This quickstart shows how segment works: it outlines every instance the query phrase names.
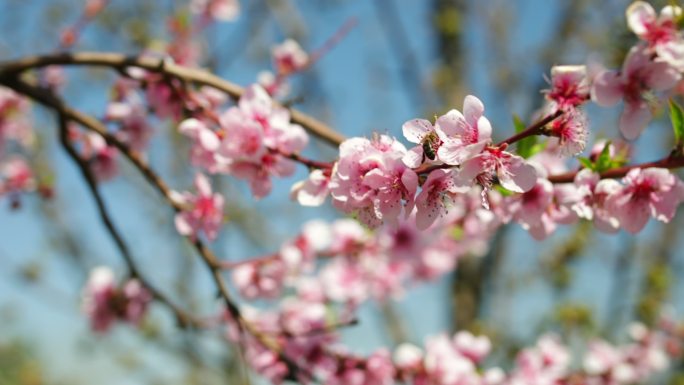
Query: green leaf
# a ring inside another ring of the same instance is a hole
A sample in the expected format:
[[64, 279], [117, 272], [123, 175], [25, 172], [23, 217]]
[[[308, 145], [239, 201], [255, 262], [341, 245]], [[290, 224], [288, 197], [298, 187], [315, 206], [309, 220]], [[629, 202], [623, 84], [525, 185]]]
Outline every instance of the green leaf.
[[494, 188], [496, 190], [503, 196], [510, 196], [514, 194], [514, 192], [507, 189], [500, 185], [495, 185]]
[[595, 167], [594, 171], [600, 173], [610, 169], [613, 163], [610, 156], [610, 149], [611, 143], [609, 140], [605, 145], [598, 157], [595, 163]]
[[464, 231], [462, 227], [458, 226], [454, 226], [451, 231], [451, 235], [454, 240], [458, 241], [462, 239], [464, 235]]
[[516, 134], [522, 132], [526, 128], [525, 124], [522, 121], [519, 116], [515, 115], [513, 115], [513, 121]]
[[684, 138], [684, 112], [681, 107], [671, 98], [669, 102], [670, 110], [670, 117], [674, 133], [675, 142], [678, 147], [682, 145], [682, 142]]
[[579, 157], [578, 159], [581, 164], [583, 167], [591, 170], [595, 170], [595, 166], [593, 162], [588, 158], [584, 157]]
[[[537, 146], [537, 136], [531, 136], [518, 141], [517, 144], [516, 151], [518, 155], [524, 158], [528, 158], [537, 153], [543, 149], [543, 147], [539, 148], [535, 146]], [[517, 115], [513, 115], [513, 122], [515, 129], [516, 133], [522, 132], [526, 127], [524, 123]]]

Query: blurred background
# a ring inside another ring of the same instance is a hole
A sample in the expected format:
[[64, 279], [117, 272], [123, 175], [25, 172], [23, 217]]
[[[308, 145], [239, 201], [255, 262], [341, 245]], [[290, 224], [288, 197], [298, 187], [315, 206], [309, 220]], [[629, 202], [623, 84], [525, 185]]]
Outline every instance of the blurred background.
[[[554, 64], [583, 64], [591, 60], [613, 68], [619, 66], [627, 48], [635, 41], [626, 28], [623, 14], [629, 0], [325, 0], [241, 0], [242, 10], [237, 22], [213, 24], [201, 32], [202, 64], [223, 78], [245, 86], [255, 81], [259, 71], [271, 68], [270, 47], [288, 38], [296, 39], [308, 52], [317, 49], [350, 19], [358, 20], [354, 29], [307, 72], [294, 76], [291, 95], [295, 107], [323, 120], [347, 136], [367, 136], [374, 131], [401, 137], [401, 124], [411, 118], [428, 117], [461, 107], [464, 96], [472, 93], [484, 102], [497, 139], [513, 133], [512, 114], [527, 120], [542, 104], [545, 75]], [[20, 209], [12, 210], [9, 202], [0, 200], [0, 384], [219, 384], [245, 381], [234, 352], [216, 333], [180, 331], [167, 310], [154, 304], [141, 332], [122, 325], [103, 336], [93, 335], [80, 309], [81, 288], [91, 267], [107, 264], [123, 276], [124, 269], [117, 250], [97, 217], [95, 206], [78, 171], [57, 144], [54, 120], [45, 110], [34, 107], [34, 125], [42, 155], [34, 160], [54, 182], [55, 198], [48, 201], [32, 196], [23, 197]], [[380, 345], [393, 346], [402, 341], [421, 342], [426, 335], [463, 328], [487, 334], [494, 340], [494, 360], [505, 363], [517, 349], [533, 341], [541, 332], [555, 331], [576, 342], [598, 335], [617, 341], [623, 339], [625, 326], [634, 319], [650, 324], [662, 310], [683, 314], [684, 306], [684, 259], [679, 215], [672, 223], [666, 226], [652, 222], [639, 236], [597, 234], [589, 223], [566, 227], [540, 243], [514, 224], [497, 232], [485, 257], [462, 260], [456, 272], [436, 282], [411, 288], [400, 301], [366, 304], [359, 315], [360, 324], [343, 331], [345, 341], [358, 352], [368, 352]], [[121, 162], [122, 177], [103, 185], [104, 197], [135, 256], [154, 283], [186, 307], [205, 314], [218, 307], [208, 273], [174, 231], [172, 213], [131, 167]], [[275, 250], [281, 242], [297, 234], [300, 225], [311, 218], [338, 218], [332, 207], [304, 208], [290, 201], [285, 191], [307, 175], [302, 167], [293, 177], [275, 181], [274, 194], [255, 203], [244, 182], [224, 177], [214, 181], [226, 197], [229, 222], [213, 246], [217, 254], [236, 261]], [[112, 0], [105, 10], [86, 28], [73, 50], [121, 52], [135, 55], [169, 40], [169, 21], [187, 12], [187, 0]], [[83, 8], [83, 0], [0, 0], [0, 61], [33, 54], [56, 52], [61, 31], [75, 22]], [[169, 124], [158, 122], [149, 157], [153, 167], [179, 191], [190, 187], [193, 173], [187, 166], [188, 145]], [[102, 117], [114, 74], [104, 70], [69, 68], [63, 95], [75, 108]], [[668, 152], [671, 128], [664, 115], [647, 130], [635, 147], [634, 161], [654, 160]], [[589, 109], [592, 139], [617, 137], [617, 109]], [[334, 159], [336, 151], [315, 140], [307, 154], [321, 160]], [[652, 1], [657, 10], [668, 1]]]

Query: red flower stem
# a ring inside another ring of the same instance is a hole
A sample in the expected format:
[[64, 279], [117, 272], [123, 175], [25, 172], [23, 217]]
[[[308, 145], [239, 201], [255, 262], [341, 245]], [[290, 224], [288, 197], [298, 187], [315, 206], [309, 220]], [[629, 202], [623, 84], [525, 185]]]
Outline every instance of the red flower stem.
[[516, 142], [528, 137], [542, 134], [544, 126], [550, 123], [559, 117], [563, 114], [563, 110], [558, 110], [552, 114], [548, 115], [544, 118], [536, 122], [522, 131], [497, 144], [496, 146], [500, 147], [504, 145], [510, 145]]

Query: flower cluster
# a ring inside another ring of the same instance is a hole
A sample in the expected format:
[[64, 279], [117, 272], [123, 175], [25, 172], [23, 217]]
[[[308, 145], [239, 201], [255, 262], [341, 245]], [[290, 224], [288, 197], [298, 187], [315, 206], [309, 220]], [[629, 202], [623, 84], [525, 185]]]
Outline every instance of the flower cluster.
[[92, 270], [83, 292], [83, 311], [89, 317], [92, 330], [96, 332], [103, 333], [109, 330], [115, 321], [119, 320], [136, 325], [140, 323], [145, 314], [152, 297], [148, 290], [136, 279], [130, 279], [120, 285], [116, 283], [114, 274], [108, 267], [98, 267]]
[[[395, 226], [386, 225], [371, 233], [354, 220], [346, 219], [338, 220], [331, 224], [315, 221], [305, 225], [301, 234], [283, 245], [277, 253], [250, 260], [235, 262], [226, 266], [232, 270], [233, 281], [243, 296], [250, 299], [261, 298], [275, 298], [281, 295], [285, 288], [296, 288], [303, 284], [310, 289], [317, 286], [320, 296], [328, 301], [345, 304], [353, 307], [370, 298], [383, 299], [402, 295], [407, 284], [436, 278], [453, 270], [459, 259], [467, 255], [481, 255], [485, 253], [488, 238], [501, 222], [495, 214], [481, 207], [479, 194], [475, 192], [458, 196], [454, 209], [435, 230], [426, 235], [417, 228], [415, 216], [399, 220]], [[317, 260], [326, 260], [325, 265], [316, 270]]]
[[5, 196], [9, 196], [13, 208], [17, 208], [20, 204], [20, 194], [23, 192], [30, 192], [36, 190], [36, 183], [33, 171], [23, 158], [17, 157], [12, 157], [0, 163], [0, 197]]
[[140, 152], [144, 152], [147, 148], [154, 132], [152, 127], [147, 120], [147, 108], [141, 95], [136, 92], [137, 83], [135, 80], [122, 78], [115, 83], [113, 89], [113, 98], [107, 106], [105, 117], [105, 121], [116, 123], [118, 126], [117, 136], [120, 140], [128, 145], [133, 150]]
[[8, 195], [12, 203], [12, 207], [18, 207], [20, 193], [33, 191], [36, 187], [34, 173], [26, 159], [14, 151], [15, 148], [26, 149], [33, 143], [33, 133], [30, 125], [26, 118], [29, 108], [29, 103], [13, 91], [0, 86], [0, 197]]
[[[665, 327], [651, 330], [640, 324], [630, 325], [631, 342], [617, 346], [600, 339], [592, 340], [579, 357], [574, 357], [556, 334], [542, 335], [533, 346], [521, 350], [516, 356], [513, 367], [507, 370], [497, 367], [483, 367], [493, 347], [487, 336], [477, 336], [462, 330], [452, 337], [442, 334], [426, 338], [423, 348], [406, 342], [399, 345], [392, 354], [382, 347], [366, 357], [353, 354], [341, 347], [326, 318], [326, 307], [312, 298], [307, 303], [296, 300], [284, 302], [278, 310], [266, 312], [248, 308], [244, 317], [261, 332], [272, 336], [286, 356], [293, 357], [289, 367], [278, 355], [253, 338], [244, 341], [247, 360], [254, 370], [274, 383], [281, 383], [286, 378], [294, 378], [303, 383], [310, 383], [316, 380], [326, 384], [429, 384], [446, 385], [469, 384], [504, 385], [577, 383], [616, 385], [640, 383], [667, 369], [671, 360], [681, 358], [684, 336], [677, 330]], [[236, 324], [228, 317], [229, 339], [236, 340]], [[580, 368], [575, 367], [574, 362], [580, 362]]]
[[183, 235], [189, 237], [194, 241], [202, 232], [210, 242], [215, 240], [218, 235], [219, 231], [224, 220], [224, 214], [223, 209], [224, 203], [224, 199], [222, 195], [213, 192], [209, 181], [207, 177], [198, 173], [195, 177], [194, 183], [197, 193], [196, 195], [189, 192], [181, 193], [173, 192], [170, 198], [185, 209], [176, 214], [175, 219], [175, 225], [178, 232]]
[[267, 195], [271, 190], [271, 176], [290, 176], [295, 170], [295, 163], [288, 157], [304, 149], [308, 141], [308, 137], [302, 127], [291, 123], [289, 113], [286, 109], [275, 104], [262, 87], [254, 85], [247, 89], [236, 106], [229, 108], [219, 116], [217, 129], [211, 129], [211, 122], [192, 118], [182, 122], [179, 128], [180, 132], [193, 139], [192, 158], [195, 165], [202, 167], [213, 173], [225, 173], [248, 181], [255, 197], [259, 198]]
[[288, 39], [282, 43], [273, 47], [272, 52], [273, 65], [275, 70], [275, 74], [270, 71], [263, 71], [258, 74], [258, 82], [270, 95], [283, 96], [289, 92], [289, 86], [287, 79], [289, 76], [304, 70], [312, 63], [308, 53], [294, 40]]
[[[489, 205], [488, 196], [495, 178], [507, 190], [521, 193], [532, 189], [536, 176], [536, 170], [522, 158], [505, 150], [507, 145], [494, 145], [491, 140], [491, 126], [484, 114], [484, 107], [481, 101], [472, 95], [465, 98], [463, 112], [452, 110], [436, 119], [435, 125], [426, 120], [418, 119], [404, 123], [403, 129], [406, 139], [418, 145], [409, 150], [396, 140], [386, 135], [380, 135], [371, 139], [359, 138], [348, 139], [340, 145], [340, 156], [328, 181], [325, 174], [312, 172], [308, 180], [297, 185], [294, 196], [303, 204], [322, 203], [328, 191], [333, 199], [333, 205], [345, 213], [353, 213], [368, 227], [377, 227], [383, 223], [396, 223], [399, 217], [412, 215], [414, 206], [417, 226], [423, 230], [431, 226], [438, 218], [446, 216], [458, 196], [472, 190], [475, 185], [480, 185], [485, 206]], [[427, 175], [421, 182], [419, 174]]]

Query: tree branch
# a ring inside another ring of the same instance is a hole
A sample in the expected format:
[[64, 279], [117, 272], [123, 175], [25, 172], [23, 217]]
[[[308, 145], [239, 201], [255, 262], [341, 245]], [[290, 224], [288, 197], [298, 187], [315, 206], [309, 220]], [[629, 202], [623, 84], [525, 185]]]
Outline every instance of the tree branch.
[[[4, 83], [8, 79], [17, 78], [20, 73], [26, 70], [40, 68], [51, 65], [60, 65], [106, 67], [114, 69], [124, 73], [127, 67], [137, 67], [151, 72], [160, 73], [196, 84], [210, 86], [224, 92], [237, 100], [244, 92], [243, 88], [201, 69], [191, 68], [178, 65], [163, 59], [147, 57], [127, 56], [116, 53], [78, 52], [80, 53], [69, 53], [51, 54], [39, 56], [33, 56], [13, 61], [0, 62], [0, 82]], [[292, 122], [299, 124], [313, 135], [333, 146], [338, 146], [345, 138], [326, 124], [312, 117], [294, 109], [290, 109]]]
[[95, 201], [100, 217], [108, 232], [114, 241], [124, 260], [131, 276], [139, 280], [151, 293], [156, 300], [164, 304], [171, 309], [181, 327], [185, 327], [189, 326], [198, 327], [202, 327], [202, 322], [189, 314], [176, 305], [164, 294], [153, 286], [149, 281], [142, 276], [140, 271], [136, 264], [128, 246], [113, 222], [97, 186], [97, 182], [89, 166], [84, 159], [80, 157], [73, 145], [68, 139], [67, 117], [58, 112], [60, 139], [62, 145], [66, 152], [80, 171], [87, 184], [92, 196]]

